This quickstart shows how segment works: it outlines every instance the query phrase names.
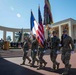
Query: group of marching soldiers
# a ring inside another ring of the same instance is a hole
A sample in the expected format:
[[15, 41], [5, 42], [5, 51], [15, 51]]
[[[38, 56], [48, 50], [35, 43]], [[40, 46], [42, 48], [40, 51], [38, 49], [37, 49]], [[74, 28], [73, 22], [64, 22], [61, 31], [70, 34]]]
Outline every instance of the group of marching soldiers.
[[[46, 66], [47, 62], [43, 59], [43, 57], [49, 44], [50, 52], [50, 58], [53, 64], [52, 68], [53, 67], [52, 71], [53, 70], [55, 70], [59, 69], [59, 67], [60, 63], [56, 61], [57, 56], [60, 51], [61, 53], [61, 59], [64, 65], [65, 65], [65, 69], [63, 73], [61, 74], [63, 75], [67, 75], [71, 67], [71, 64], [69, 63], [71, 54], [71, 52], [75, 51], [74, 50], [74, 44], [72, 38], [67, 34], [67, 30], [65, 30], [67, 29], [63, 30], [63, 33], [61, 37], [61, 41], [57, 36], [57, 32], [55, 31], [52, 32], [52, 34], [53, 36], [49, 38], [49, 39], [44, 41], [44, 47], [41, 46], [38, 42], [35, 35], [32, 36], [33, 38], [30, 42], [26, 36], [25, 39], [23, 47], [24, 54], [23, 57], [23, 61], [21, 65], [25, 65], [25, 60], [28, 59], [30, 66], [30, 67], [34, 67], [35, 63], [36, 60], [37, 62], [38, 68], [36, 69], [40, 69]], [[28, 54], [28, 51], [30, 47], [29, 48], [30, 45], [31, 43], [31, 56], [32, 60], [29, 58], [27, 54]], [[38, 55], [38, 58], [35, 57]]]

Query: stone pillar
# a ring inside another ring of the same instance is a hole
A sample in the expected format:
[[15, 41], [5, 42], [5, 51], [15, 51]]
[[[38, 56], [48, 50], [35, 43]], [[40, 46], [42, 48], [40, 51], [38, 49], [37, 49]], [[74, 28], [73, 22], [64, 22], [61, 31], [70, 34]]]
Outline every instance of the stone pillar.
[[13, 32], [13, 40], [15, 43], [15, 32]]
[[70, 20], [68, 26], [69, 24], [69, 37], [70, 35], [73, 39], [73, 25], [71, 21]]
[[4, 29], [3, 34], [3, 38], [5, 42], [6, 39], [6, 31]]
[[62, 28], [60, 24], [59, 26], [59, 38], [61, 39], [62, 32]]

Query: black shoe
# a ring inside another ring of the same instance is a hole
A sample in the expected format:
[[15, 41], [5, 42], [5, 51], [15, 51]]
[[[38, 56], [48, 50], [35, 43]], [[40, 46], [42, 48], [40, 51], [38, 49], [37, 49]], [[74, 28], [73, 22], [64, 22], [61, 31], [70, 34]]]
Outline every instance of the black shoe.
[[31, 64], [31, 60], [29, 60], [29, 64]]
[[31, 63], [30, 67], [34, 67], [33, 63], [32, 65]]
[[59, 68], [60, 62], [59, 64], [58, 62], [57, 67], [57, 71]]
[[43, 67], [45, 67], [47, 63], [48, 62], [45, 62]]
[[30, 67], [34, 67], [34, 65], [30, 65]]
[[23, 64], [19, 64], [21, 65], [25, 65], [25, 63], [21, 63]]
[[56, 69], [56, 65], [54, 63], [53, 68], [54, 72]]
[[71, 65], [71, 64], [69, 64], [68, 68], [70, 71]]

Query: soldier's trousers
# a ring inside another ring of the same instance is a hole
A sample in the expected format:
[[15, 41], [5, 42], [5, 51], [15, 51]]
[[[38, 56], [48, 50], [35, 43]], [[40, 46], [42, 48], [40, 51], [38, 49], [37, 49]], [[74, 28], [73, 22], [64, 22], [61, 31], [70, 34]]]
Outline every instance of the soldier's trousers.
[[38, 51], [34, 52], [36, 51], [32, 51], [31, 55], [32, 59], [32, 65], [36, 64], [35, 63], [36, 60], [37, 62], [40, 61], [36, 58], [37, 52]]
[[52, 50], [50, 53], [50, 57], [52, 62], [53, 62], [53, 66], [57, 65], [59, 63], [56, 61], [57, 55], [56, 51]]
[[23, 61], [24, 63], [27, 58], [30, 62], [32, 60], [29, 58], [27, 54], [28, 54], [28, 52], [24, 52], [23, 59]]
[[39, 52], [38, 58], [39, 56], [39, 62], [42, 67], [42, 63], [46, 64], [45, 60], [43, 59], [44, 53], [43, 52]]
[[71, 53], [70, 51], [62, 51], [61, 59], [65, 66], [65, 70], [67, 70], [68, 72], [69, 68], [70, 64], [69, 64]]

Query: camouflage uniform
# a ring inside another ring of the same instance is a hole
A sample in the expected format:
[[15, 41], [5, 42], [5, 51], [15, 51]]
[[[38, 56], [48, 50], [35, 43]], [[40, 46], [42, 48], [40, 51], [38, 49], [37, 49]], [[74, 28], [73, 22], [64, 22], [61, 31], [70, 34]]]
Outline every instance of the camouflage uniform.
[[[57, 56], [57, 50], [59, 50], [60, 39], [56, 36], [54, 36], [50, 39], [50, 43], [51, 47], [50, 45], [51, 49], [50, 56], [51, 60], [53, 63], [53, 70], [57, 69], [55, 68], [59, 69], [59, 64], [56, 60]], [[56, 66], [57, 66], [57, 67], [56, 68]]]
[[2, 38], [0, 41], [0, 48], [3, 49], [4, 41]]
[[39, 48], [38, 54], [39, 60], [39, 62], [40, 64], [38, 69], [40, 69], [42, 66], [43, 68], [42, 64], [44, 64], [44, 67], [45, 67], [47, 63], [43, 58], [44, 55], [46, 51], [45, 52], [46, 48], [46, 42], [44, 42], [44, 46], [43, 48], [40, 44], [38, 48]]
[[35, 37], [33, 37], [32, 43], [31, 52], [32, 62], [31, 67], [34, 66], [35, 61], [37, 61], [37, 65], [38, 63], [38, 59], [36, 58], [38, 47], [38, 43]]
[[[61, 59], [65, 66], [65, 70], [63, 75], [66, 75], [68, 72], [71, 66], [69, 63], [70, 58], [71, 54], [71, 51], [74, 50], [74, 44], [71, 37], [69, 35], [65, 35], [63, 34], [61, 38], [62, 50], [62, 52]], [[70, 46], [71, 44], [71, 48]]]
[[28, 59], [30, 64], [31, 60], [28, 56], [27, 53], [28, 55], [29, 46], [28, 41], [25, 41], [23, 47], [24, 54], [23, 57], [23, 63], [20, 65], [24, 65], [25, 64], [25, 60]]

